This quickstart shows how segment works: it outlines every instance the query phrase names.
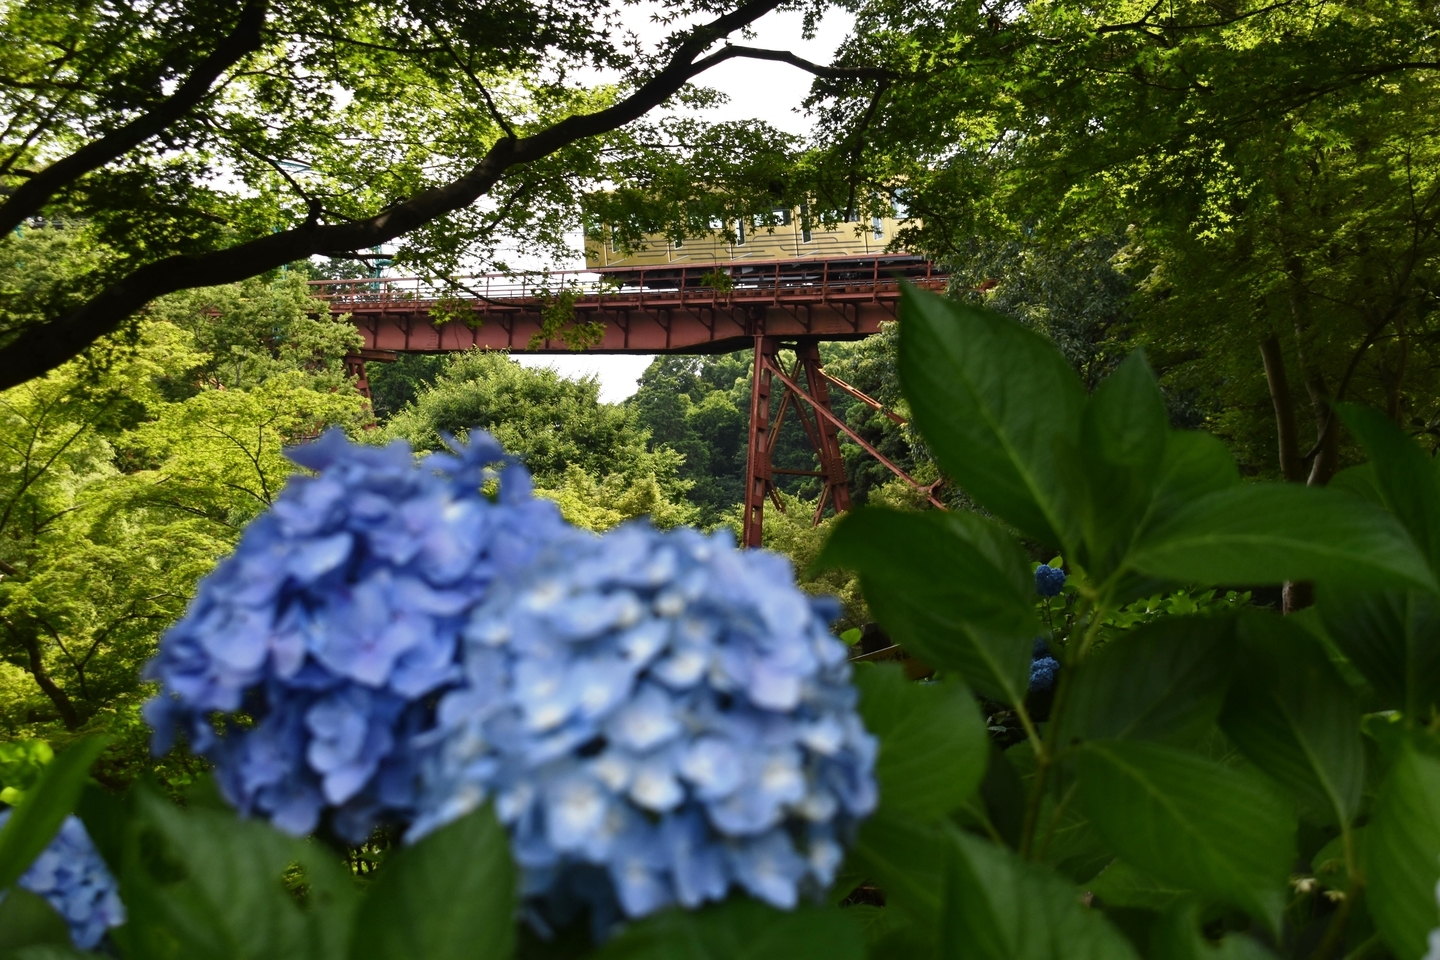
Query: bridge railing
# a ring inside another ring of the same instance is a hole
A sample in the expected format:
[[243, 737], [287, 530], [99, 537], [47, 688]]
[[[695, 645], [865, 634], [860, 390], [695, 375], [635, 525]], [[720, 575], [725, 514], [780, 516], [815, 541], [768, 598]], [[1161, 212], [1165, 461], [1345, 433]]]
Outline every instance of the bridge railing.
[[368, 305], [379, 306], [442, 301], [550, 301], [567, 294], [581, 301], [629, 300], [657, 297], [669, 300], [772, 299], [791, 294], [822, 297], [832, 293], [874, 293], [896, 290], [903, 279], [928, 287], [942, 286], [947, 276], [922, 258], [904, 255], [852, 257], [805, 260], [674, 264], [600, 272], [589, 269], [495, 273], [438, 280], [415, 277], [364, 278], [310, 281], [313, 294], [338, 305]]

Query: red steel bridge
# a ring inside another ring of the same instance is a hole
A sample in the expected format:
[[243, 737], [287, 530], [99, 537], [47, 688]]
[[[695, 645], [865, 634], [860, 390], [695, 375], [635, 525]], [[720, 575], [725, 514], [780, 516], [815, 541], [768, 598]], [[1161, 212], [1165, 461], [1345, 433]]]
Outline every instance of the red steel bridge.
[[[843, 433], [938, 505], [931, 489], [914, 480], [851, 429], [830, 407], [830, 390], [838, 389], [879, 410], [882, 404], [822, 370], [818, 345], [823, 340], [856, 340], [878, 332], [881, 322], [895, 318], [901, 282], [942, 290], [949, 279], [920, 257], [895, 254], [780, 261], [730, 261], [464, 277], [441, 286], [413, 278], [312, 281], [312, 291], [338, 314], [347, 314], [365, 340], [362, 351], [348, 360], [363, 392], [368, 390], [365, 362], [393, 360], [398, 353], [486, 349], [556, 353], [583, 352], [543, 332], [544, 319], [558, 309], [573, 311], [573, 322], [600, 324], [598, 341], [583, 353], [701, 354], [753, 349], [754, 359], [743, 541], [758, 547], [766, 498], [783, 510], [774, 482], [776, 475], [795, 473], [816, 477], [823, 484], [814, 522], [828, 509], [846, 511], [851, 503], [838, 435]], [[786, 471], [772, 467], [771, 454], [781, 426], [793, 409], [820, 461], [815, 471]], [[797, 360], [788, 368], [780, 359], [781, 348], [792, 350]]]

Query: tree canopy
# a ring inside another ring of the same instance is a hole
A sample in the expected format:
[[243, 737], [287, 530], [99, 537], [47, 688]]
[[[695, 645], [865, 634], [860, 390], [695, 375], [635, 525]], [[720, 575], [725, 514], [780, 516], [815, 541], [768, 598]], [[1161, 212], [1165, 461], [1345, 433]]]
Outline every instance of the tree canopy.
[[876, 0], [859, 7], [857, 27], [837, 62], [875, 66], [886, 74], [879, 80], [821, 80], [811, 100], [826, 118], [815, 163], [820, 179], [847, 184], [861, 202], [880, 208], [902, 197], [916, 219], [901, 241], [956, 263], [965, 282], [992, 288], [1000, 306], [1028, 284], [1027, 302], [1038, 303], [1036, 256], [1060, 257], [1075, 245], [1111, 244], [1110, 268], [1134, 289], [1120, 318], [1095, 300], [1088, 351], [1117, 357], [1119, 340], [1145, 342], [1171, 394], [1204, 393], [1215, 430], [1230, 439], [1250, 468], [1323, 484], [1340, 464], [1339, 425], [1329, 412], [1332, 400], [1362, 399], [1423, 430], [1435, 419], [1434, 293], [1440, 242], [1440, 158], [1435, 119], [1440, 68], [1433, 7], [1404, 3], [1139, 2], [922, 5], [902, 0]]
[[[660, 38], [647, 44], [622, 25], [618, 0], [483, 3], [470, 0], [248, 0], [240, 4], [174, 0], [145, 4], [24, 0], [0, 10], [0, 244], [0, 259], [15, 259], [13, 230], [38, 223], [75, 223], [85, 236], [87, 257], [63, 275], [30, 278], [44, 289], [25, 309], [0, 316], [0, 390], [55, 368], [165, 294], [237, 281], [316, 256], [363, 257], [378, 244], [404, 237], [397, 261], [438, 278], [494, 260], [499, 243], [552, 251], [578, 217], [582, 195], [605, 182], [623, 182], [646, 157], [704, 154], [713, 179], [759, 180], [755, 191], [733, 191], [747, 205], [763, 208], [788, 186], [765, 181], [783, 138], [752, 123], [709, 128], [693, 112], [716, 98], [689, 83], [716, 64], [738, 57], [762, 57], [825, 71], [790, 54], [724, 42], [775, 9], [804, 10], [813, 24], [819, 0], [669, 0], [655, 9]], [[635, 124], [662, 103], [693, 108], [681, 119]]]

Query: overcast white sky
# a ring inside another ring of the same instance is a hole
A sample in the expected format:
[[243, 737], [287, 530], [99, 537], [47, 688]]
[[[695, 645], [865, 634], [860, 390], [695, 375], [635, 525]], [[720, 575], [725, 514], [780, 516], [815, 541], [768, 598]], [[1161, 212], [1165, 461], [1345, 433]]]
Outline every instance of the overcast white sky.
[[[723, 91], [731, 100], [708, 114], [715, 120], [758, 118], [792, 134], [807, 134], [811, 121], [797, 110], [810, 87], [810, 75], [787, 65], [771, 62], [736, 59], [722, 64], [698, 78], [696, 82]], [[637, 388], [637, 379], [653, 358], [649, 356], [582, 354], [574, 355], [537, 356], [517, 352], [512, 356], [525, 366], [550, 366], [566, 377], [597, 376], [601, 383], [601, 401], [617, 402], [631, 396]], [[851, 22], [845, 14], [835, 10], [823, 20], [814, 40], [801, 39], [801, 17], [798, 13], [774, 13], [757, 22], [755, 39], [736, 41], [750, 45], [789, 50], [815, 62], [828, 62], [848, 31]], [[638, 19], [649, 16], [642, 7], [631, 7]], [[647, 35], [654, 28], [637, 22], [637, 31]], [[575, 266], [583, 266], [583, 258], [578, 251]]]

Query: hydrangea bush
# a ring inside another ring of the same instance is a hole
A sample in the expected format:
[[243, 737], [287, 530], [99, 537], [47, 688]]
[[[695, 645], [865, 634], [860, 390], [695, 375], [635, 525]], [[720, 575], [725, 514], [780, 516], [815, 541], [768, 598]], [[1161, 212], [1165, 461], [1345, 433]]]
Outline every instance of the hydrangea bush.
[[[1243, 481], [1217, 438], [1170, 428], [1159, 384], [1138, 353], [1089, 394], [1058, 351], [1035, 332], [982, 310], [907, 290], [901, 312], [899, 370], [914, 424], [944, 470], [980, 512], [853, 510], [836, 524], [817, 565], [854, 569], [880, 625], [912, 656], [908, 665], [852, 663], [825, 625], [834, 608], [799, 593], [783, 560], [696, 532], [624, 527], [598, 539], [566, 528], [486, 438], [417, 464], [403, 448], [358, 449], [334, 435], [297, 455], [317, 476], [296, 480], [202, 589], [151, 668], [162, 692], [150, 710], [162, 742], [178, 731], [214, 760], [221, 799], [200, 787], [179, 808], [142, 784], [121, 797], [82, 780], [89, 753], [61, 751], [0, 832], [0, 891], [35, 868], [48, 877], [86, 875], [62, 856], [31, 866], [74, 808], [117, 881], [126, 919], [99, 946], [122, 956], [395, 960], [736, 957], [752, 960], [1093, 960], [1430, 959], [1440, 920], [1440, 465], [1382, 413], [1340, 405], [1336, 413], [1371, 461], [1341, 473], [1329, 489]], [[1316, 606], [1293, 617], [1239, 600], [1139, 619], [1122, 612], [1165, 591], [1270, 590], [1295, 580], [1314, 583]], [[0, 902], [0, 953], [71, 948], [69, 929], [43, 898], [10, 895]], [[380, 821], [406, 836], [360, 884], [321, 841], [360, 836]], [[987, 729], [979, 702], [1015, 720]]]

